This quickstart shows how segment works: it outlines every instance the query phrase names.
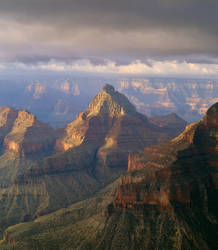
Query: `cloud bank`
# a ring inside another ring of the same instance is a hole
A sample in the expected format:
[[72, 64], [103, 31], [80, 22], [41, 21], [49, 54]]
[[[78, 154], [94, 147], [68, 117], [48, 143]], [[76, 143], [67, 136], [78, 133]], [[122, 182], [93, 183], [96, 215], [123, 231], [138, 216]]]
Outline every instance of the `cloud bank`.
[[218, 63], [192, 63], [184, 61], [182, 62], [174, 60], [172, 61], [160, 61], [148, 60], [146, 64], [139, 60], [133, 62], [129, 64], [118, 64], [114, 61], [106, 61], [102, 64], [95, 64], [88, 60], [78, 60], [71, 63], [56, 61], [53, 60], [47, 63], [39, 63], [30, 65], [24, 63], [8, 64], [6, 68], [4, 65], [0, 66], [0, 70], [4, 71], [4, 70], [9, 68], [17, 70], [28, 71], [33, 71], [37, 72], [41, 71], [61, 72], [66, 73], [83, 73], [100, 74], [131, 75], [139, 75], [162, 76], [182, 76], [184, 75], [198, 77], [218, 77]]
[[[16, 62], [23, 63], [28, 66], [41, 63], [49, 66], [52, 60], [67, 64], [75, 60], [75, 66], [79, 61], [88, 60], [92, 66], [85, 66], [100, 71], [106, 68], [116, 72], [134, 71], [158, 72], [158, 68], [164, 68], [167, 62], [178, 61], [184, 72], [191, 70], [192, 61], [205, 72], [214, 72], [218, 55], [218, 17], [217, 13], [218, 1], [214, 0], [151, 0], [112, 0], [108, 1], [97, 0], [0, 0], [0, 7], [0, 60], [1, 64]], [[158, 67], [148, 67], [148, 61], [159, 62]], [[110, 61], [109, 65], [105, 64], [105, 60]], [[210, 69], [209, 64], [215, 64]]]

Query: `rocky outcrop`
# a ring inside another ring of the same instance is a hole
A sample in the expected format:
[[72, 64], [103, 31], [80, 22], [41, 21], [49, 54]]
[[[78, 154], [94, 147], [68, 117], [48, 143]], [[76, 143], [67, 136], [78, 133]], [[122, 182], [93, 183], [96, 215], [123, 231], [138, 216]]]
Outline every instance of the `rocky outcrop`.
[[211, 107], [210, 107], [205, 116], [203, 120], [204, 125], [208, 128], [208, 129], [213, 130], [211, 129], [218, 130], [218, 102], [215, 104]]
[[[218, 194], [218, 165], [217, 148], [218, 142], [217, 138], [218, 124], [218, 103], [215, 103], [207, 112], [202, 122], [196, 123], [188, 127], [184, 133], [170, 142], [147, 148], [140, 154], [129, 155], [128, 172], [121, 180], [116, 192], [114, 201], [110, 206], [111, 213], [108, 215], [109, 221], [116, 217], [118, 222], [124, 214], [135, 218], [132, 223], [135, 223], [132, 229], [133, 238], [129, 238], [130, 244], [134, 245], [137, 240], [141, 239], [141, 248], [144, 244], [145, 249], [157, 249], [159, 245], [162, 249], [201, 249], [216, 249], [216, 242], [218, 223], [217, 203], [215, 201]], [[138, 233], [133, 233], [141, 226], [150, 230], [156, 227], [155, 231], [144, 232], [146, 238], [144, 238]], [[169, 239], [165, 238], [166, 230], [171, 236], [171, 247], [169, 248]], [[105, 230], [112, 225], [108, 222]]]
[[34, 156], [40, 155], [43, 156], [51, 152], [53, 145], [55, 141], [55, 136], [54, 132], [49, 125], [42, 123], [37, 120], [35, 116], [26, 111], [22, 110], [17, 110], [7, 107], [0, 107], [0, 137], [2, 148], [3, 153], [13, 153], [19, 157]]
[[190, 142], [188, 143], [192, 143], [194, 142], [194, 138], [196, 131], [196, 129], [199, 125], [200, 127], [201, 121], [198, 122], [192, 123], [186, 126], [185, 130], [179, 135], [172, 140], [174, 142], [180, 142], [184, 140], [185, 141]]

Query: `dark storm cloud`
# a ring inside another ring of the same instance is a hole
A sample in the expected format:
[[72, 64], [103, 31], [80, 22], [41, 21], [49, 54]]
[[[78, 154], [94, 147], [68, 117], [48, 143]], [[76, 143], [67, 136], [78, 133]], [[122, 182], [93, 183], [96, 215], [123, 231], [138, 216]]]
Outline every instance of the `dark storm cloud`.
[[177, 27], [178, 26], [191, 25], [198, 26], [202, 29], [216, 30], [216, 26], [218, 18], [217, 13], [218, 2], [215, 0], [163, 0], [115, 0], [111, 1], [97, 0], [15, 0], [1, 0], [0, 7], [0, 11], [3, 15], [6, 14], [25, 20], [39, 21], [43, 20], [52, 21], [58, 20], [67, 21], [78, 21], [78, 25], [93, 25], [102, 26], [106, 25], [112, 27], [128, 29], [128, 26], [136, 28], [153, 25], [159, 25], [163, 26], [168, 25]]
[[0, 60], [11, 60], [32, 61], [47, 60], [54, 58], [61, 60], [68, 60], [76, 58], [88, 58], [94, 61], [100, 61], [104, 58], [108, 58], [122, 63], [137, 59], [146, 60], [146, 58], [155, 57], [163, 58], [189, 55], [189, 57], [195, 57], [195, 55], [202, 55], [205, 61], [205, 57], [217, 57], [218, 53], [218, 0], [212, 0], [111, 0], [109, 1], [101, 0], [0, 0]]

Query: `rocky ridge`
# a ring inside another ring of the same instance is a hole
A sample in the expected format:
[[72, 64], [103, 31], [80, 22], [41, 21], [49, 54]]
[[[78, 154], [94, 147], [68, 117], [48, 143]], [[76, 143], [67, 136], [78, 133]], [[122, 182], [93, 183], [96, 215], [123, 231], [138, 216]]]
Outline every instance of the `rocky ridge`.
[[[128, 174], [121, 179], [120, 184], [116, 192], [115, 199], [110, 207], [108, 207], [109, 221], [104, 231], [107, 231], [115, 217], [119, 221], [123, 215], [135, 217], [135, 224], [131, 238], [127, 237], [130, 245], [136, 250], [138, 245], [145, 249], [158, 249], [161, 245], [161, 249], [216, 249], [216, 243], [218, 224], [217, 204], [215, 201], [218, 194], [218, 167], [217, 148], [218, 142], [217, 138], [218, 124], [218, 103], [215, 103], [207, 112], [204, 118], [201, 122], [189, 126], [184, 133], [169, 143], [165, 143], [152, 147], [146, 148], [144, 152], [138, 155], [133, 155], [129, 157], [129, 161]], [[133, 233], [140, 224], [146, 226], [143, 237], [143, 229], [137, 234]], [[164, 232], [168, 232], [166, 239]], [[156, 227], [156, 232], [152, 231]]]

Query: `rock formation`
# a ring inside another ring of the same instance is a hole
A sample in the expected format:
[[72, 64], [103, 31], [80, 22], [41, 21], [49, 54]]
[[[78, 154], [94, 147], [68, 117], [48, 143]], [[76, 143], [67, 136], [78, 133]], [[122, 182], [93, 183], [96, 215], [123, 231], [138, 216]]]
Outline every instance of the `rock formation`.
[[18, 156], [21, 157], [33, 156], [38, 157], [47, 155], [52, 151], [53, 145], [55, 141], [55, 137], [54, 132], [50, 126], [41, 122], [37, 120], [35, 116], [26, 111], [22, 110], [16, 110], [9, 107], [0, 107], [0, 137], [2, 148], [2, 153], [13, 153]]
[[78, 115], [77, 119], [65, 127], [65, 129], [60, 132], [61, 136], [56, 143], [56, 150], [62, 152], [83, 145], [85, 145], [96, 149], [96, 156], [100, 165], [118, 166], [122, 164], [124, 168], [127, 166], [127, 158], [129, 152], [135, 152], [143, 150], [145, 146], [157, 143], [168, 139], [167, 133], [161, 128], [149, 122], [147, 117], [137, 112], [135, 108], [125, 96], [116, 91], [111, 85], [107, 84], [104, 87], [101, 92], [94, 97], [87, 110]]
[[[146, 117], [142, 117], [133, 109], [128, 110], [125, 101], [121, 108], [113, 97], [111, 102], [96, 98], [95, 105], [91, 105], [86, 112], [81, 114], [69, 130], [60, 131], [59, 140], [68, 140], [70, 148], [47, 158], [39, 164], [28, 168], [24, 174], [19, 176], [16, 183], [10, 189], [10, 196], [6, 187], [2, 196], [0, 210], [2, 215], [6, 206], [10, 207], [8, 224], [19, 222], [21, 212], [20, 203], [25, 209], [25, 214], [21, 214], [23, 221], [37, 218], [33, 221], [10, 227], [5, 231], [3, 244], [21, 249], [47, 248], [74, 249], [137, 249], [161, 249], [165, 250], [190, 249], [217, 249], [218, 225], [218, 158], [217, 154], [218, 136], [218, 103], [214, 104], [207, 112], [203, 120], [188, 126], [183, 133], [170, 141], [147, 147], [140, 153], [131, 149], [135, 143], [132, 139], [131, 125], [140, 122], [142, 128], [157, 135], [160, 128], [152, 127]], [[129, 152], [127, 173], [120, 179], [120, 183], [115, 182], [103, 189], [106, 182], [110, 183], [109, 176], [118, 177], [117, 171], [120, 157], [113, 154], [107, 153], [108, 161], [112, 159], [117, 163], [106, 170], [100, 160], [105, 141], [108, 143], [109, 153], [118, 144], [125, 152]], [[77, 124], [83, 124], [83, 129], [80, 133], [81, 141], [74, 145], [74, 138], [70, 138], [70, 131], [78, 130]], [[100, 93], [110, 100], [115, 94], [110, 85]], [[99, 142], [96, 138], [100, 135], [106, 135], [105, 140]], [[84, 200], [66, 208], [62, 207], [84, 198]], [[114, 126], [118, 120], [120, 125], [118, 131]], [[52, 207], [56, 209], [63, 208], [50, 214]], [[0, 224], [3, 228], [5, 221], [1, 219]], [[107, 125], [100, 130], [102, 122]], [[20, 205], [11, 208], [11, 203]], [[130, 146], [124, 140], [127, 136]], [[108, 124], [112, 124], [112, 131]], [[100, 171], [104, 168], [104, 175]], [[88, 200], [87, 193], [91, 196]]]
[[[215, 103], [207, 112], [203, 120], [188, 127], [184, 133], [171, 141], [170, 143], [163, 143], [152, 147], [146, 148], [143, 153], [129, 156], [129, 161], [128, 174], [121, 179], [120, 184], [116, 192], [115, 198], [110, 209], [111, 213], [105, 231], [109, 228], [114, 217], [119, 221], [122, 215], [134, 217], [135, 226], [133, 226], [131, 239], [127, 237], [130, 245], [135, 249], [140, 246], [143, 249], [178, 249], [216, 249], [216, 243], [218, 228], [218, 208], [216, 200], [218, 196], [218, 165], [217, 148], [218, 142], [217, 138], [218, 130], [218, 103]], [[145, 231], [141, 228], [136, 235], [135, 231], [143, 225]], [[155, 227], [157, 231], [152, 231]]]
[[35, 116], [26, 111], [21, 111], [9, 109], [3, 112], [1, 117], [6, 117], [4, 122], [2, 118], [2, 155], [0, 159], [2, 166], [0, 169], [0, 184], [4, 189], [5, 197], [0, 197], [0, 201], [3, 205], [0, 208], [0, 214], [9, 218], [7, 223], [0, 219], [0, 226], [4, 227], [13, 223], [20, 222], [26, 218], [30, 219], [70, 204], [76, 201], [86, 198], [114, 180], [122, 173], [127, 170], [128, 154], [142, 151], [144, 147], [160, 141], [166, 140], [170, 137], [163, 132], [161, 128], [150, 123], [144, 115], [138, 113], [135, 108], [128, 100], [125, 96], [116, 91], [112, 86], [106, 85], [102, 90], [93, 100], [86, 111], [81, 113], [76, 120], [68, 124], [64, 129], [60, 129], [54, 132], [49, 126], [38, 121]]
[[199, 120], [206, 112], [209, 107], [214, 103], [218, 101], [217, 91], [218, 87], [218, 83], [217, 80], [206, 80], [184, 79], [159, 79], [140, 78], [136, 79], [130, 79], [122, 80], [118, 82], [119, 87], [118, 88], [120, 92], [128, 96], [131, 102], [136, 106], [138, 111], [145, 114], [149, 116], [154, 116], [168, 114], [172, 112], [176, 112], [182, 118], [189, 122], [194, 122]]

